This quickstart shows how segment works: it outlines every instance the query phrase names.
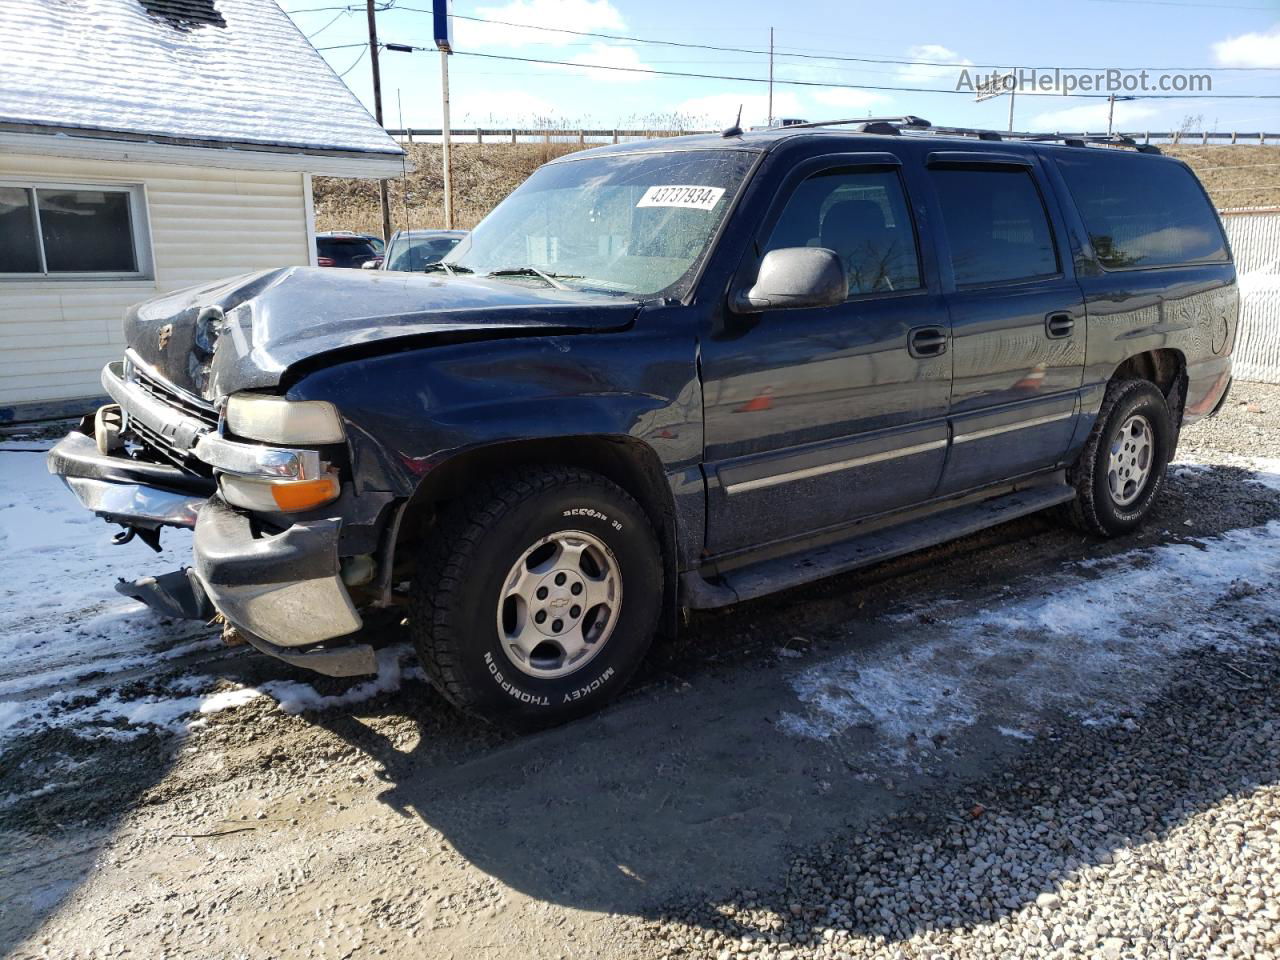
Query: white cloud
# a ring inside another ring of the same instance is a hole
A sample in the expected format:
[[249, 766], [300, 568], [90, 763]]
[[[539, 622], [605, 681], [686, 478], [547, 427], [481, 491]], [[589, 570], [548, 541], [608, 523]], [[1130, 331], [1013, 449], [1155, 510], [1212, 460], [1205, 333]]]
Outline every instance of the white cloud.
[[[960, 68], [974, 65], [970, 59], [961, 57], [958, 53], [940, 44], [923, 44], [911, 47], [906, 54], [914, 61], [924, 61], [901, 66], [897, 70], [897, 79], [901, 84], [914, 86], [951, 87], [955, 84]], [[936, 66], [940, 63], [953, 65]]]
[[[581, 31], [622, 30], [626, 25], [622, 15], [609, 0], [513, 0], [501, 6], [484, 6], [476, 8], [475, 15], [486, 19], [543, 28], [565, 29]], [[454, 19], [455, 41], [460, 49], [475, 49], [481, 47], [521, 47], [537, 44], [561, 47], [582, 40], [573, 34], [494, 23]]]
[[[1034, 129], [1069, 132], [1105, 132], [1107, 127], [1108, 105], [1104, 100], [1096, 103], [1077, 106], [1041, 113], [1035, 116], [1030, 126]], [[1132, 130], [1139, 122], [1158, 115], [1158, 109], [1136, 103], [1119, 102], [1115, 103], [1114, 126], [1116, 130]], [[1022, 130], [1023, 124], [1017, 123], [1018, 128]]]
[[509, 125], [520, 126], [530, 125], [556, 116], [556, 107], [552, 102], [522, 90], [510, 89], [467, 92], [451, 95], [451, 120], [455, 125], [490, 127]]
[[[651, 69], [642, 60], [633, 47], [615, 46], [604, 43], [595, 43], [587, 52], [574, 55], [568, 58], [571, 62], [585, 66], [593, 65], [633, 69]], [[646, 74], [627, 72], [627, 70], [612, 70], [596, 69], [574, 70], [562, 67], [547, 67], [559, 73], [577, 74], [599, 83], [626, 84], [642, 83], [653, 79]]]
[[1214, 57], [1219, 65], [1237, 67], [1271, 67], [1280, 68], [1280, 23], [1267, 32], [1242, 34], [1213, 44]]
[[[742, 125], [744, 129], [766, 123], [768, 112], [768, 94], [719, 93], [690, 98], [680, 102], [675, 108], [677, 114], [689, 118], [692, 126], [712, 128], [725, 128], [733, 123], [740, 104], [742, 108]], [[806, 112], [801, 99], [791, 91], [775, 91], [773, 101], [773, 117], [806, 117]]]
[[814, 90], [808, 94], [816, 103], [824, 106], [853, 111], [857, 113], [890, 100], [888, 96], [874, 92], [840, 88]]

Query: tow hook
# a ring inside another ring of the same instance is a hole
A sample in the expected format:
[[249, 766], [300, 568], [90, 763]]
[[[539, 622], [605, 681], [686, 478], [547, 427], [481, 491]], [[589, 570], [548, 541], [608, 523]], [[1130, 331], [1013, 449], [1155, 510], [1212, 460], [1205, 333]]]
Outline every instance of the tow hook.
[[125, 525], [122, 530], [114, 535], [111, 542], [115, 545], [123, 545], [129, 543], [136, 537], [140, 539], [158, 554], [161, 550], [160, 535], [160, 528], [148, 529], [133, 526]]

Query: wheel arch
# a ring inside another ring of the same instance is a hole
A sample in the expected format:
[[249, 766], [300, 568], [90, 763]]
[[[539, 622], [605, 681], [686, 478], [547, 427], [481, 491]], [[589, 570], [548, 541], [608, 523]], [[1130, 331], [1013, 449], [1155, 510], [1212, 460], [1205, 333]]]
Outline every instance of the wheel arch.
[[548, 465], [576, 467], [597, 473], [617, 484], [638, 502], [652, 525], [660, 545], [664, 575], [663, 615], [659, 623], [665, 635], [674, 634], [676, 619], [678, 538], [677, 517], [673, 496], [657, 452], [644, 441], [625, 435], [571, 435], [495, 442], [463, 451], [443, 461], [424, 477], [404, 506], [391, 560], [394, 565], [402, 561], [416, 539], [430, 535], [430, 528], [439, 507], [472, 491], [477, 478], [527, 466]]
[[1165, 394], [1167, 400], [1173, 399], [1180, 381], [1185, 381], [1188, 360], [1183, 352], [1175, 348], [1160, 348], [1132, 355], [1117, 366], [1109, 380], [1126, 380], [1139, 379], [1151, 381]]
[[1112, 374], [1110, 381], [1127, 380], [1146, 380], [1152, 383], [1164, 394], [1170, 417], [1170, 423], [1173, 433], [1170, 455], [1175, 451], [1182, 424], [1188, 385], [1187, 360], [1183, 352], [1175, 348], [1161, 348], [1136, 354], [1123, 361]]

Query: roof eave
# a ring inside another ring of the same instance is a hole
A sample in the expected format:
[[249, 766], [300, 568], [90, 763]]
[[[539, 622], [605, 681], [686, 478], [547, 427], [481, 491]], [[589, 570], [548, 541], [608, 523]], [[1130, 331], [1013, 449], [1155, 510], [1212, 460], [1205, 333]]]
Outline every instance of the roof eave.
[[382, 151], [351, 150], [315, 145], [298, 145], [187, 138], [158, 134], [65, 127], [0, 120], [0, 150], [76, 158], [195, 164], [245, 169], [295, 170], [319, 175], [375, 179], [399, 177], [405, 168], [405, 153], [397, 147]]

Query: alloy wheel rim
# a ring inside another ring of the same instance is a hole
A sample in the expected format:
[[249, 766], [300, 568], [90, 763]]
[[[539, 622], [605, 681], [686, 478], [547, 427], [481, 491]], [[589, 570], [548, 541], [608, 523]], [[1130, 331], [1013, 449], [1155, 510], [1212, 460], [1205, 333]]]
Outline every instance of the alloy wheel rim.
[[1130, 505], [1140, 497], [1152, 472], [1155, 448], [1153, 432], [1149, 420], [1144, 416], [1136, 414], [1127, 418], [1112, 443], [1109, 458], [1107, 480], [1113, 503], [1122, 507]]
[[523, 552], [504, 579], [497, 602], [497, 628], [500, 642], [509, 660], [521, 672], [540, 679], [556, 679], [581, 669], [605, 647], [618, 621], [622, 597], [622, 579], [616, 559], [606, 544], [592, 534], [576, 530], [565, 530], [543, 537]]

